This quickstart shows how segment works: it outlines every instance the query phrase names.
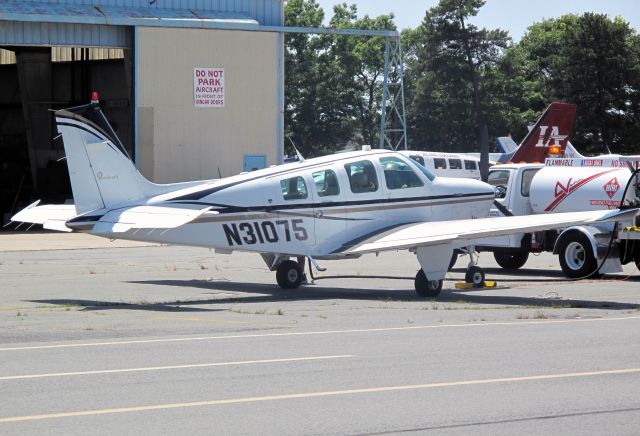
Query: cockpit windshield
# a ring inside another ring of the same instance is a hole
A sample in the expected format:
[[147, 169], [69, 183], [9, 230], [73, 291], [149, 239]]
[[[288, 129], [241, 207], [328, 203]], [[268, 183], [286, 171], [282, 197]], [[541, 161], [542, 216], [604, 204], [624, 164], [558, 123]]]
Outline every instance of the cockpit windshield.
[[416, 168], [426, 176], [428, 180], [432, 181], [435, 179], [435, 175], [434, 175], [424, 166], [411, 157], [407, 160]]

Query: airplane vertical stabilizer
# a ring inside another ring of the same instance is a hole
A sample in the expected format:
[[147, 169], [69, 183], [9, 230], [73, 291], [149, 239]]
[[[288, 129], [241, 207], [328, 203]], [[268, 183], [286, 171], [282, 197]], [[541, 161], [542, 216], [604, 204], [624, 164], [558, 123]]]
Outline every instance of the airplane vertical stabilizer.
[[139, 173], [123, 146], [96, 103], [71, 109], [55, 111], [55, 115], [59, 133], [62, 134], [76, 211], [80, 214], [93, 210], [100, 209], [145, 198], [160, 193], [160, 186], [149, 182]]
[[549, 148], [557, 145], [560, 149], [558, 154], [562, 156], [567, 145], [569, 136], [575, 119], [576, 111], [576, 104], [553, 102], [548, 107], [536, 123], [534, 127], [530, 130], [514, 154], [506, 157], [507, 161], [532, 163], [537, 162], [542, 163], [548, 156]]

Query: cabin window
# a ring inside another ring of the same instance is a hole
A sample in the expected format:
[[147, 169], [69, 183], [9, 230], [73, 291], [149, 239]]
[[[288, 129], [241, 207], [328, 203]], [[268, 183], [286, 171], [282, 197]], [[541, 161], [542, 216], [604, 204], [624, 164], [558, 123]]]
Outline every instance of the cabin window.
[[425, 164], [425, 162], [422, 156], [418, 155], [411, 155], [410, 158], [419, 163], [419, 164], [424, 166]]
[[281, 187], [283, 196], [285, 200], [290, 200], [305, 199], [308, 197], [307, 188], [304, 179], [299, 176], [281, 180], [280, 183]]
[[446, 160], [442, 158], [434, 158], [433, 160], [435, 169], [447, 169]]
[[530, 193], [530, 188], [533, 178], [539, 169], [530, 169], [528, 170], [524, 170], [522, 174], [521, 191], [521, 195], [524, 197], [529, 197]]
[[338, 181], [336, 174], [333, 170], [328, 169], [323, 171], [314, 172], [312, 175], [316, 188], [319, 197], [334, 196], [339, 195], [340, 191]]
[[347, 173], [349, 179], [351, 191], [354, 193], [374, 192], [378, 190], [378, 181], [375, 169], [372, 162], [365, 160], [345, 164], [344, 167]]
[[391, 190], [418, 187], [424, 186], [419, 177], [409, 165], [402, 160], [396, 157], [383, 157], [379, 159], [384, 171], [384, 175], [387, 188]]
[[462, 169], [462, 163], [460, 159], [449, 159], [449, 168], [452, 169]]
[[476, 161], [465, 160], [464, 163], [466, 171], [467, 170], [477, 170], [477, 165]]

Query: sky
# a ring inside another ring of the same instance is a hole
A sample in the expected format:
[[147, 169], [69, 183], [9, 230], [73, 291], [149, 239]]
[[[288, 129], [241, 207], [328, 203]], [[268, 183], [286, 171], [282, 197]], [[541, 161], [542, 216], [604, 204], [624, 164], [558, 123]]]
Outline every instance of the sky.
[[[605, 13], [611, 17], [622, 16], [636, 30], [640, 29], [640, 0], [487, 0], [477, 16], [471, 19], [472, 23], [479, 27], [485, 27], [490, 29], [499, 28], [507, 30], [515, 42], [519, 41], [526, 31], [528, 26], [545, 18], [554, 18], [569, 13], [581, 14], [585, 12]], [[326, 21], [332, 16], [333, 5], [345, 2], [358, 5], [358, 17], [366, 15], [375, 16], [394, 12], [396, 25], [401, 29], [409, 27], [414, 28], [418, 26], [424, 17], [426, 10], [436, 5], [438, 0], [316, 0], [325, 11]]]

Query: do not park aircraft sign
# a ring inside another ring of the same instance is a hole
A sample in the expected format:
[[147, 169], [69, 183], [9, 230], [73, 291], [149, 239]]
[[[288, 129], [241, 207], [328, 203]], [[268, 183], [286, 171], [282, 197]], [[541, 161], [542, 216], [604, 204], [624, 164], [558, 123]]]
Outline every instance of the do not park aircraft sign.
[[216, 107], [220, 108], [224, 107], [225, 99], [224, 68], [202, 68], [196, 67], [194, 70], [194, 107]]

